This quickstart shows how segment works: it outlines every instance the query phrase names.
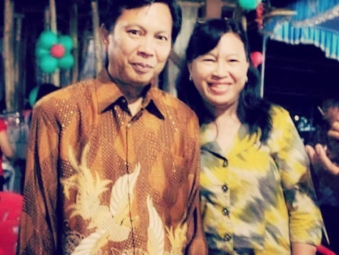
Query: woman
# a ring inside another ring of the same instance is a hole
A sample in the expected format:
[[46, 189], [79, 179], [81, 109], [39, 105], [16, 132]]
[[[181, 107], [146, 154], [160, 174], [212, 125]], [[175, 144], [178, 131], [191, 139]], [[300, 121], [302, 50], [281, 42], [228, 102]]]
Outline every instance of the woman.
[[178, 80], [178, 97], [188, 104], [198, 115], [201, 127], [202, 170], [201, 175], [201, 194], [204, 228], [209, 247], [209, 254], [263, 254], [268, 255], [301, 254], [314, 254], [321, 238], [322, 219], [314, 198], [314, 193], [310, 178], [308, 159], [302, 142], [287, 111], [278, 106], [271, 105], [260, 98], [258, 94], [259, 79], [251, 65], [247, 37], [241, 25], [231, 20], [214, 19], [196, 25], [186, 50], [187, 66]]
[[9, 138], [7, 132], [7, 127], [5, 122], [3, 121], [5, 120], [0, 119], [0, 191], [3, 191], [3, 187], [5, 183], [5, 180], [3, 174], [2, 161], [2, 157], [4, 156], [8, 158], [13, 158], [14, 156], [14, 151], [11, 144], [10, 143]]

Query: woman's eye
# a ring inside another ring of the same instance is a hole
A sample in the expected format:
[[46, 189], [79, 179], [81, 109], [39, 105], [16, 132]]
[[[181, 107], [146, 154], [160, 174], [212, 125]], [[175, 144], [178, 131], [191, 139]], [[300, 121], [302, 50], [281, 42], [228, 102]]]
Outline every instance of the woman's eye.
[[210, 58], [206, 58], [202, 60], [205, 62], [214, 62], [214, 59]]
[[228, 61], [233, 62], [238, 62], [238, 60], [236, 59], [231, 59]]

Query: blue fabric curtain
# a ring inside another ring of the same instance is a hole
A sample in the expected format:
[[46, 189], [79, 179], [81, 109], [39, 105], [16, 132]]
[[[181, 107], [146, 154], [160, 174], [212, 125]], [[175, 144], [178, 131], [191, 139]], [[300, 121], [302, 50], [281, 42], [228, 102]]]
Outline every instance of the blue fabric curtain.
[[268, 19], [264, 24], [263, 33], [273, 40], [282, 41], [291, 44], [312, 44], [322, 49], [325, 53], [326, 57], [338, 60], [339, 62], [339, 0], [300, 0], [295, 3], [286, 6], [285, 9], [296, 11], [296, 15], [288, 17], [284, 16], [279, 16]]

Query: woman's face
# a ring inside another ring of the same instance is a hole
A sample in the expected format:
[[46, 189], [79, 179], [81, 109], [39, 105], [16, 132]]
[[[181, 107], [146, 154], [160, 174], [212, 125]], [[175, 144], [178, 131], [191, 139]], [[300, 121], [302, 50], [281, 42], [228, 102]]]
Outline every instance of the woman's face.
[[198, 57], [191, 62], [188, 66], [192, 80], [203, 99], [214, 108], [221, 109], [227, 109], [232, 106], [237, 107], [240, 92], [242, 91], [247, 81], [247, 72], [249, 67], [249, 63], [246, 56], [244, 45], [240, 38], [235, 34], [230, 32], [223, 35], [216, 47], [206, 54]]

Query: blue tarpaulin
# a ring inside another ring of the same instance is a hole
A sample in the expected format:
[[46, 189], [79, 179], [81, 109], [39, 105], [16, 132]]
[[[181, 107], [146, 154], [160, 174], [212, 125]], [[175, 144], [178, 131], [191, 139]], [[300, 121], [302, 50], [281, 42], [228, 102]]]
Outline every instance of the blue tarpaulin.
[[285, 16], [275, 16], [264, 21], [263, 33], [265, 34], [271, 39], [284, 42], [290, 44], [312, 44], [322, 49], [325, 53], [326, 57], [333, 59], [339, 60], [339, 0], [299, 0], [296, 2], [286, 6], [283, 8], [296, 12], [296, 15], [287, 17]]

